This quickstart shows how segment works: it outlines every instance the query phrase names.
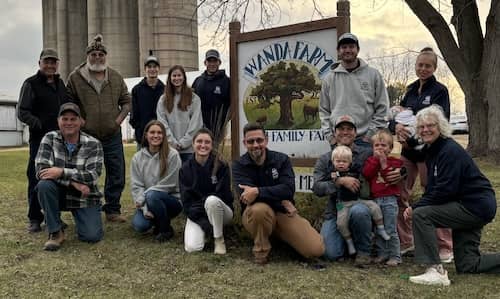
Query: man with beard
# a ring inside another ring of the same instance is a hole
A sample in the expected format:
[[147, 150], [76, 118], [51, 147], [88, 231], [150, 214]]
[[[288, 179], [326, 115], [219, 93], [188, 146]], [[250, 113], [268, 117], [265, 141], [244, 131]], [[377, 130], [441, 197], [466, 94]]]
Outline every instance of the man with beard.
[[226, 76], [225, 71], [218, 69], [221, 63], [219, 51], [211, 49], [206, 52], [205, 64], [206, 68], [205, 72], [194, 80], [192, 86], [195, 92], [201, 98], [201, 107], [204, 125], [207, 128], [214, 134], [216, 148], [224, 138], [224, 128], [228, 118], [228, 113], [230, 106], [230, 79]]
[[341, 35], [338, 41], [337, 47], [340, 63], [333, 65], [332, 70], [323, 80], [320, 97], [319, 113], [321, 122], [321, 128], [325, 137], [333, 144], [334, 121], [340, 116], [346, 114], [351, 116], [355, 121], [357, 128], [357, 133], [356, 144], [363, 146], [371, 147], [370, 137], [379, 129], [386, 127], [386, 119], [389, 103], [387, 91], [381, 74], [375, 69], [371, 67], [363, 60], [357, 57], [359, 50], [359, 42], [357, 37], [351, 33], [346, 33]]
[[68, 101], [68, 99], [63, 81], [58, 74], [59, 59], [56, 50], [48, 48], [41, 51], [39, 62], [39, 69], [37, 73], [26, 80], [23, 84], [20, 94], [18, 108], [18, 119], [29, 126], [29, 158], [27, 170], [28, 184], [28, 214], [29, 224], [27, 230], [32, 233], [41, 231], [41, 224], [44, 220], [44, 216], [37, 198], [35, 187], [38, 182], [35, 171], [35, 158], [37, 154], [41, 140], [46, 133], [50, 131], [57, 130], [57, 115], [60, 105]]
[[268, 140], [263, 126], [255, 124], [248, 124], [243, 128], [244, 136], [243, 142], [248, 152], [233, 163], [233, 182], [238, 193], [243, 212], [242, 219], [243, 226], [251, 235], [254, 240], [253, 252], [255, 263], [266, 265], [271, 248], [270, 238], [271, 234], [286, 242], [305, 258], [312, 258], [322, 256], [325, 250], [323, 239], [307, 220], [301, 217], [294, 206], [295, 178], [290, 159], [287, 155], [267, 149]]
[[135, 130], [135, 137], [138, 147], [137, 145], [138, 150], [140, 149], [145, 126], [150, 121], [157, 118], [156, 113], [156, 109], [159, 98], [163, 94], [165, 85], [158, 77], [160, 69], [160, 64], [158, 58], [152, 55], [152, 51], [150, 49], [150, 55], [145, 59], [144, 68], [146, 75], [132, 90], [132, 109], [130, 119], [129, 121], [131, 125]]
[[121, 123], [126, 117], [130, 110], [131, 99], [122, 76], [116, 71], [108, 66], [106, 62], [107, 49], [102, 42], [102, 35], [97, 35], [86, 49], [87, 61], [78, 66], [68, 77], [67, 87], [70, 97], [79, 105], [84, 121], [83, 131], [95, 137], [102, 143], [106, 173], [104, 193], [105, 197], [105, 204], [102, 209], [106, 214], [107, 221], [114, 222], [126, 222], [125, 218], [120, 213], [120, 199], [125, 183], [125, 165], [121, 129]]

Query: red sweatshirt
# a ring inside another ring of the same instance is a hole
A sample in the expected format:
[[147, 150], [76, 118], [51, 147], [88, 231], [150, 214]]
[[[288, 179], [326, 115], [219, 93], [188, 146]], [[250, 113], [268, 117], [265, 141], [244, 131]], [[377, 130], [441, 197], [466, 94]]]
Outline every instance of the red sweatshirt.
[[366, 161], [363, 168], [363, 176], [369, 181], [370, 185], [370, 193], [372, 198], [376, 198], [388, 196], [400, 196], [400, 189], [398, 184], [390, 185], [386, 183], [384, 178], [388, 173], [396, 168], [402, 167], [403, 163], [400, 159], [393, 157], [387, 157], [387, 168], [382, 169], [378, 158], [374, 156], [370, 156]]

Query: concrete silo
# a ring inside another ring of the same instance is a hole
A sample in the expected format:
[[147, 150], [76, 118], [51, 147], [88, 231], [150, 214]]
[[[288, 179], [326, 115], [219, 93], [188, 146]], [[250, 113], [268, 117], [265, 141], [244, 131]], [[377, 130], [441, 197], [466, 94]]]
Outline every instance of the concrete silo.
[[88, 41], [92, 40], [95, 35], [99, 33], [103, 34], [103, 43], [108, 49], [107, 61], [109, 65], [120, 72], [125, 77], [133, 77], [138, 76], [140, 72], [139, 53], [138, 22], [138, 4], [137, 0], [87, 0], [88, 22]]
[[161, 67], [161, 73], [167, 73], [169, 68], [173, 65], [178, 64], [182, 65], [186, 71], [191, 71], [198, 70], [198, 45], [197, 16], [196, 12], [197, 4], [197, 0], [138, 0], [139, 16], [140, 62], [142, 62], [149, 54], [149, 49], [153, 50], [154, 55], [160, 59]]
[[71, 71], [85, 59], [85, 55], [84, 50], [87, 44], [87, 0], [42, 0], [43, 22], [43, 47], [50, 47], [57, 50], [60, 58], [60, 64], [59, 71], [64, 81]]

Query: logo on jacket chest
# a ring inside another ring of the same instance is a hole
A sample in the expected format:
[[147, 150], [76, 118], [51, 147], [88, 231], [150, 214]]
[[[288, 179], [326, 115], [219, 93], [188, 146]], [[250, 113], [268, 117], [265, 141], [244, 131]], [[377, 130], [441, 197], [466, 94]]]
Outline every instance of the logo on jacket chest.
[[215, 88], [213, 92], [215, 94], [221, 94], [222, 92], [221, 91], [221, 87], [219, 86], [215, 86]]
[[279, 174], [277, 169], [276, 168], [272, 168], [271, 171], [272, 178], [275, 180], [279, 178]]
[[217, 176], [213, 175], [211, 177], [211, 181], [213, 185], [217, 184], [218, 182]]
[[365, 81], [361, 81], [360, 84], [361, 90], [365, 91], [369, 91], [369, 83]]
[[431, 97], [429, 94], [427, 97], [426, 95], [422, 103], [424, 105], [429, 105], [431, 101]]

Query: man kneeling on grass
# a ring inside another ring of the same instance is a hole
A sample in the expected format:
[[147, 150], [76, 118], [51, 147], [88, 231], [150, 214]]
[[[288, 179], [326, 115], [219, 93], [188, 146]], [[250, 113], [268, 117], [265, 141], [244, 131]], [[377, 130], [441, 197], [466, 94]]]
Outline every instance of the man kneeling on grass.
[[102, 240], [103, 232], [100, 210], [100, 199], [102, 195], [98, 189], [97, 182], [101, 172], [103, 161], [103, 151], [100, 142], [96, 139], [80, 131], [83, 122], [79, 107], [72, 103], [66, 103], [59, 108], [58, 123], [59, 130], [50, 132], [43, 137], [35, 162], [36, 171], [39, 182], [37, 186], [39, 200], [45, 216], [49, 237], [44, 246], [44, 250], [54, 251], [59, 249], [64, 239], [63, 224], [60, 217], [61, 210], [70, 210], [75, 220], [77, 233], [80, 240], [93, 243]]
[[312, 227], [308, 221], [299, 215], [294, 205], [295, 179], [291, 162], [287, 155], [267, 149], [268, 140], [263, 127], [256, 124], [248, 124], [243, 128], [244, 136], [243, 142], [248, 152], [233, 163], [233, 180], [242, 205], [242, 224], [251, 235], [254, 240], [253, 252], [256, 264], [266, 264], [271, 248], [269, 237], [273, 234], [290, 245], [301, 255], [306, 258], [321, 257], [325, 250], [323, 240], [319, 233]]

